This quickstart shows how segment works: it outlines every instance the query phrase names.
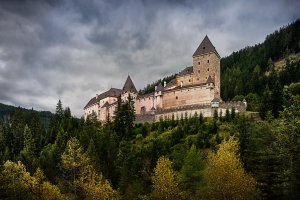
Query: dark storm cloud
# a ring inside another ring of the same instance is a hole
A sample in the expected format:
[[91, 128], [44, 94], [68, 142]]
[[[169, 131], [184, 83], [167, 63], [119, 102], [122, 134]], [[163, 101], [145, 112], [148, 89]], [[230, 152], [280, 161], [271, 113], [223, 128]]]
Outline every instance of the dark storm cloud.
[[31, 108], [53, 110], [59, 97], [77, 116], [81, 115], [83, 107], [91, 97], [112, 87], [122, 87], [128, 74], [130, 74], [137, 87], [141, 88], [158, 79], [177, 72], [183, 68], [192, 64], [191, 56], [203, 38], [207, 33], [222, 57], [247, 46], [262, 42], [266, 35], [298, 18], [300, 5], [299, 1], [282, 1], [278, 0], [270, 1], [237, 1], [233, 0], [225, 1], [169, 0], [161, 1], [145, 0], [111, 1], [83, 0], [5, 0], [0, 2], [0, 102]]

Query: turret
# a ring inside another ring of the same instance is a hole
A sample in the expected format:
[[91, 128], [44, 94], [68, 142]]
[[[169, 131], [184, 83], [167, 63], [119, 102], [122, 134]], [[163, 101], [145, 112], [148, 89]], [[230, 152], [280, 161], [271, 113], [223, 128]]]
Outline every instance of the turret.
[[207, 82], [210, 76], [213, 81], [214, 87], [214, 95], [216, 98], [220, 98], [220, 56], [208, 37], [209, 36], [205, 36], [205, 37], [198, 47], [193, 55], [193, 64], [194, 80], [194, 84], [200, 84], [207, 83]]

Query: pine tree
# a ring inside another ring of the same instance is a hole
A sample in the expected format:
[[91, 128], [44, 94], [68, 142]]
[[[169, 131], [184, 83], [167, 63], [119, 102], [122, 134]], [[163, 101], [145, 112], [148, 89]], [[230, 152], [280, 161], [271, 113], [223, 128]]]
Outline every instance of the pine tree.
[[61, 120], [63, 118], [64, 114], [64, 112], [61, 100], [59, 98], [59, 100], [56, 107], [56, 114]]
[[99, 160], [96, 149], [95, 144], [93, 138], [91, 138], [89, 144], [88, 149], [87, 147], [87, 152], [86, 152], [88, 156], [90, 159], [91, 163], [93, 163], [93, 166], [97, 168], [99, 165]]
[[35, 147], [34, 140], [32, 136], [31, 131], [27, 125], [26, 125], [24, 129], [24, 143], [22, 151], [21, 150], [20, 155], [21, 157], [23, 162], [28, 166], [30, 171], [34, 169], [33, 168], [35, 160]]
[[129, 94], [128, 97], [128, 98], [125, 104], [124, 105], [125, 114], [124, 118], [125, 120], [126, 134], [125, 138], [129, 139], [131, 137], [134, 125], [135, 118], [135, 114], [134, 103], [132, 98]]
[[135, 118], [135, 114], [134, 103], [130, 95], [128, 95], [127, 101], [123, 102], [122, 101], [120, 96], [118, 97], [116, 111], [115, 109], [114, 126], [116, 131], [120, 137], [122, 139], [126, 139], [126, 140], [130, 139], [134, 125]]
[[83, 149], [80, 144], [79, 140], [74, 137], [71, 137], [67, 143], [66, 148], [62, 155], [61, 154], [62, 165], [63, 169], [64, 169], [67, 176], [67, 180], [71, 181], [71, 186], [74, 193], [75, 197], [78, 197], [77, 186], [79, 178], [85, 178], [85, 172], [86, 169], [89, 165], [89, 159], [85, 153], [84, 153]]
[[203, 178], [204, 163], [202, 153], [197, 150], [195, 145], [192, 145], [192, 146], [185, 156], [183, 165], [180, 171], [180, 180], [183, 184], [186, 190], [191, 191], [189, 192], [195, 193], [200, 186]]

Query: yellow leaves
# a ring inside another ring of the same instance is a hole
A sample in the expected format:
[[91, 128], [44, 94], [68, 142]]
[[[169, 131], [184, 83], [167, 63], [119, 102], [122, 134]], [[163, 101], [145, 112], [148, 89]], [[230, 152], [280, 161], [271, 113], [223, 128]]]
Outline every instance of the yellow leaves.
[[90, 164], [90, 160], [88, 156], [84, 153], [79, 141], [75, 138], [71, 138], [68, 142], [65, 150], [61, 157], [62, 157], [62, 163], [64, 168], [72, 173], [73, 173], [73, 183], [75, 189], [75, 185], [80, 186], [83, 190], [85, 199], [90, 200], [95, 200], [97, 199], [102, 200], [119, 199], [118, 193], [113, 189], [108, 181], [103, 179], [102, 175], [98, 175], [94, 167]]
[[207, 180], [208, 187], [209, 197], [213, 199], [249, 199], [255, 195], [255, 180], [251, 176], [247, 174], [243, 168], [238, 152], [238, 142], [231, 138], [227, 141], [223, 141], [220, 145], [219, 150], [215, 153], [211, 153], [208, 158], [208, 164], [205, 176]]
[[178, 184], [177, 177], [171, 166], [172, 162], [167, 158], [163, 156], [158, 159], [156, 167], [154, 170], [154, 174], [152, 178], [153, 186], [154, 189], [152, 194], [154, 199], [163, 199], [165, 200], [182, 199], [182, 193], [178, 187]]
[[46, 181], [42, 183], [41, 188], [40, 198], [38, 199], [45, 200], [63, 200], [68, 199], [68, 198], [61, 194], [59, 188], [57, 186], [53, 185], [50, 183]]
[[105, 181], [103, 181], [95, 183], [84, 183], [83, 186], [85, 193], [85, 199], [88, 200], [115, 200], [119, 199], [119, 197], [118, 193], [114, 190], [113, 189], [110, 184], [106, 179]]
[[30, 175], [26, 170], [25, 166], [19, 161], [17, 163], [10, 161], [6, 161], [3, 166], [3, 170], [1, 174], [2, 183], [7, 183], [0, 188], [6, 189], [6, 194], [7, 198], [11, 198], [28, 199], [53, 200], [63, 200], [68, 198], [61, 194], [59, 188], [44, 180], [44, 176], [42, 171], [38, 168], [34, 176], [30, 176]]

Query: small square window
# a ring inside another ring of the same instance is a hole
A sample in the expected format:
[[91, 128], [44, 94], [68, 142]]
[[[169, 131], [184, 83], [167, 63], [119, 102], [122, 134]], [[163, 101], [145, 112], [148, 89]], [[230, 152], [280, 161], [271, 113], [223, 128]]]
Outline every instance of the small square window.
[[178, 96], [176, 96], [176, 99], [178, 99]]
[[209, 71], [209, 68], [206, 70]]
[[207, 60], [207, 63], [209, 63], [209, 60]]
[[190, 82], [191, 82], [190, 78], [189, 81]]
[[200, 65], [200, 62], [198, 62], [198, 65]]

